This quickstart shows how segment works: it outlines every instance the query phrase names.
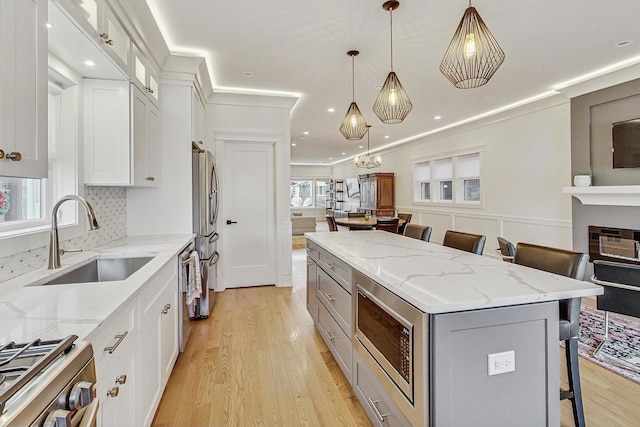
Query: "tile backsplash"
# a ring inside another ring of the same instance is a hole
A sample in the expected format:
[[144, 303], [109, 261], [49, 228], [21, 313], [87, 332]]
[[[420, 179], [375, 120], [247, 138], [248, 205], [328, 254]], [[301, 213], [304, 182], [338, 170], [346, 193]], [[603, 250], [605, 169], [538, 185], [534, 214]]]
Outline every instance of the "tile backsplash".
[[[97, 247], [126, 236], [126, 189], [114, 187], [85, 187], [85, 197], [93, 207], [101, 229], [85, 233], [80, 237], [60, 242], [61, 248], [81, 248], [85, 250]], [[48, 259], [48, 245], [9, 256], [0, 259], [0, 283], [45, 266]], [[80, 210], [81, 216], [84, 211]]]

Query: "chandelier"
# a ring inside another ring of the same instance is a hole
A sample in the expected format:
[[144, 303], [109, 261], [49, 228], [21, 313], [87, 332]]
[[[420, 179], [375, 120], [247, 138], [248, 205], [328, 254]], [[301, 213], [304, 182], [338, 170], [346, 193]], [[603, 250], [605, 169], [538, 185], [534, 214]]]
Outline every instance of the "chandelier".
[[369, 152], [369, 133], [371, 125], [366, 125], [367, 141], [367, 150], [366, 155], [364, 154], [356, 155], [354, 158], [354, 164], [356, 167], [370, 169], [378, 167], [382, 165], [382, 159], [380, 154], [378, 154], [371, 156]]
[[471, 6], [471, 0], [469, 0], [469, 6], [465, 11], [445, 55], [440, 64], [440, 70], [456, 88], [474, 88], [486, 84], [503, 62], [505, 58], [505, 54], [474, 7]]
[[340, 131], [347, 140], [361, 140], [367, 131], [367, 124], [365, 119], [358, 107], [355, 101], [355, 75], [354, 68], [355, 56], [359, 55], [359, 51], [355, 50], [352, 50], [346, 53], [352, 58], [352, 101], [339, 129]]
[[396, 124], [402, 122], [413, 108], [413, 106], [407, 94], [401, 84], [396, 74], [393, 70], [393, 29], [392, 12], [399, 7], [399, 1], [386, 1], [382, 6], [385, 10], [390, 12], [391, 44], [391, 70], [373, 106], [373, 110], [383, 123], [388, 124]]

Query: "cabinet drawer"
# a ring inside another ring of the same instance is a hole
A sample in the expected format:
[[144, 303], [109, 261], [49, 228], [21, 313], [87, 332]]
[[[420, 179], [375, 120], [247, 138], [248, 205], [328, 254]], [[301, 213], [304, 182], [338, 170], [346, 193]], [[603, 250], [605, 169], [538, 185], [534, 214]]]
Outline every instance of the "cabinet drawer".
[[411, 424], [391, 398], [376, 382], [375, 378], [369, 369], [356, 353], [354, 356], [353, 388], [364, 409], [374, 426], [384, 427], [390, 427], [403, 426], [410, 427]]
[[352, 382], [351, 374], [353, 346], [349, 338], [338, 325], [334, 319], [324, 307], [320, 306], [318, 310], [318, 328], [335, 359], [350, 383]]
[[318, 265], [320, 266], [332, 277], [349, 293], [351, 293], [351, 278], [352, 270], [350, 266], [322, 248], [318, 246]]
[[350, 336], [351, 326], [351, 296], [325, 272], [321, 269], [317, 269], [317, 297], [331, 314], [345, 333]]
[[97, 330], [86, 338], [93, 345], [95, 363], [98, 370], [105, 361], [118, 352], [125, 342], [134, 340], [135, 309], [130, 303], [125, 308], [118, 310], [100, 325]]
[[307, 240], [307, 249], [306, 247], [307, 253], [307, 257], [311, 258], [316, 261], [318, 260], [318, 246], [313, 242], [309, 240]]

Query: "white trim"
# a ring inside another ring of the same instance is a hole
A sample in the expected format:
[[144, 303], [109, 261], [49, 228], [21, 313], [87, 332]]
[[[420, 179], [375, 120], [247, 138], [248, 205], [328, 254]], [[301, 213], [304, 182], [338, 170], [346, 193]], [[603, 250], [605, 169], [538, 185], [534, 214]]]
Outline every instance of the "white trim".
[[577, 187], [563, 187], [563, 193], [570, 194], [579, 200], [584, 205], [630, 206], [640, 206], [640, 185], [625, 185], [623, 186], [599, 186]]

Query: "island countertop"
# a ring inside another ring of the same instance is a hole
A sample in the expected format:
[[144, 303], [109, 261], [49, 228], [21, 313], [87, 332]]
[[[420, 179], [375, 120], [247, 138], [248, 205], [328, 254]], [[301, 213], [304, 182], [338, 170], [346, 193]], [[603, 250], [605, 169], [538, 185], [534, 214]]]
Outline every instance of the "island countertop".
[[481, 256], [383, 231], [360, 231], [356, 232], [325, 232], [305, 233], [306, 237], [425, 313], [435, 314], [543, 302], [603, 294], [603, 288], [594, 284], [506, 262], [485, 256]]
[[[189, 234], [175, 235], [131, 236], [120, 239], [99, 248], [62, 258], [62, 267], [54, 271], [44, 267], [0, 284], [0, 343], [7, 343], [11, 341], [24, 342], [36, 339], [58, 339], [74, 333], [83, 339], [90, 335], [99, 325], [115, 311], [138, 293], [145, 283], [163, 266], [189, 244], [195, 235]], [[28, 286], [54, 274], [58, 274], [71, 269], [79, 263], [102, 254], [145, 254], [153, 253], [156, 257], [125, 280], [85, 284], [81, 283], [43, 286]]]

